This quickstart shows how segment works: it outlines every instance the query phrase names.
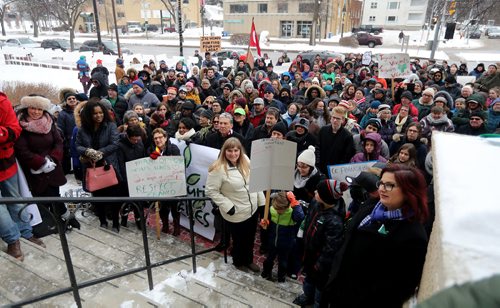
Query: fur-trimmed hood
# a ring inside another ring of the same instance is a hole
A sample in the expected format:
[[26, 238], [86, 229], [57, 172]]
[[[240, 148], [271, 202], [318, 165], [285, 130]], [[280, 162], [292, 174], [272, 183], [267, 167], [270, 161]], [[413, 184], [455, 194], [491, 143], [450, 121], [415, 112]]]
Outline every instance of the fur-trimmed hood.
[[83, 108], [86, 104], [88, 102], [84, 101], [82, 102], [81, 102], [75, 107], [74, 111], [75, 123], [78, 128], [81, 128], [81, 117], [80, 113], [81, 113]]
[[58, 97], [59, 99], [59, 105], [60, 103], [62, 107], [63, 106], [65, 105], [65, 97], [67, 93], [71, 93], [75, 94], [78, 92], [74, 89], [69, 87], [65, 87], [65, 88], [60, 89]]
[[310, 95], [311, 89], [317, 89], [319, 93], [319, 98], [324, 99], [326, 95], [325, 91], [319, 86], [315, 85], [312, 85], [306, 90], [304, 95], [309, 99], [311, 99]]

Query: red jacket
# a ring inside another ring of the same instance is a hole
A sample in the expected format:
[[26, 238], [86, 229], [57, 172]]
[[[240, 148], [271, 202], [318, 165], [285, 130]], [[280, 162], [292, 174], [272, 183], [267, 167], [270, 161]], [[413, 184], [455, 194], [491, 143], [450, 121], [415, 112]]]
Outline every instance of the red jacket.
[[0, 92], [0, 181], [5, 181], [17, 173], [17, 166], [14, 153], [14, 143], [21, 133], [22, 129], [19, 124], [11, 103], [7, 97], [3, 92]]

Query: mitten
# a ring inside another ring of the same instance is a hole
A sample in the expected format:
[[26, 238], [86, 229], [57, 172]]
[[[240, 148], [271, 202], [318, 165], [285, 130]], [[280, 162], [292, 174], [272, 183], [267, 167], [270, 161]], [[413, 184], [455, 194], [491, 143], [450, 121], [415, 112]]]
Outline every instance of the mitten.
[[150, 158], [154, 160], [156, 160], [160, 155], [161, 157], [161, 152], [159, 148], [157, 146], [155, 149], [155, 151], [154, 151], [150, 154]]
[[401, 138], [401, 134], [394, 134], [392, 138], [394, 140], [392, 141], [399, 142]]
[[46, 163], [42, 167], [41, 169], [43, 173], [49, 173], [53, 171], [57, 165], [56, 163], [52, 161], [52, 159], [48, 156], [46, 156]]
[[[49, 164], [51, 161], [46, 157], [45, 156], [45, 161], [43, 165], [37, 170], [30, 169], [30, 170], [32, 174], [36, 174], [47, 173], [53, 170], [54, 168], [55, 170], [55, 164], [53, 168], [49, 166]], [[46, 170], [50, 170], [50, 171], [46, 171]], [[53, 169], [50, 169], [51, 168]]]
[[234, 206], [226, 213], [231, 216], [235, 214], [235, 206]]
[[99, 151], [95, 150], [91, 148], [87, 148], [85, 152], [85, 156], [87, 156], [91, 161], [96, 162], [102, 159], [103, 155], [103, 153]]

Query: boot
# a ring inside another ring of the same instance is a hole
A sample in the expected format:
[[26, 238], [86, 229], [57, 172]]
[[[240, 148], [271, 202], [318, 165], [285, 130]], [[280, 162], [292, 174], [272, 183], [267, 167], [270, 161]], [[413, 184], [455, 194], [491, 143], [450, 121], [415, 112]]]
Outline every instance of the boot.
[[178, 217], [174, 217], [173, 221], [174, 227], [173, 234], [174, 236], [178, 236], [180, 233], [180, 216], [176, 216]]
[[169, 232], [169, 225], [168, 216], [166, 217], [161, 217], [162, 225], [161, 233], [162, 232], [168, 234]]
[[20, 261], [22, 261], [24, 260], [24, 256], [21, 250], [20, 245], [20, 241], [18, 240], [11, 244], [8, 244], [7, 253], [8, 254], [16, 259]]

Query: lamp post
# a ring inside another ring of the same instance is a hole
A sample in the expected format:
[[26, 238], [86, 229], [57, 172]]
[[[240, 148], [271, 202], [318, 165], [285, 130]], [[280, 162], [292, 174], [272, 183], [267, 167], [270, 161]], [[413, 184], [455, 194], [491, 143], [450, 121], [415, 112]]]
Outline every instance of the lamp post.
[[97, 37], [99, 48], [102, 48], [102, 42], [100, 30], [99, 19], [98, 15], [97, 4], [96, 0], [93, 0], [94, 18], [95, 22], [95, 26]]
[[114, 24], [116, 37], [116, 41], [118, 53], [118, 57], [121, 58], [122, 56], [122, 54], [119, 39], [119, 33], [118, 29], [116, 16], [115, 1], [113, 0], [111, 1], [112, 5], [113, 18]]
[[342, 11], [342, 15], [341, 28], [341, 38], [343, 38], [344, 28], [345, 19], [346, 9], [346, 5], [344, 0]]
[[179, 56], [183, 57], [183, 35], [182, 16], [182, 4], [181, 0], [177, 0], [178, 10], [178, 23], [179, 41]]

